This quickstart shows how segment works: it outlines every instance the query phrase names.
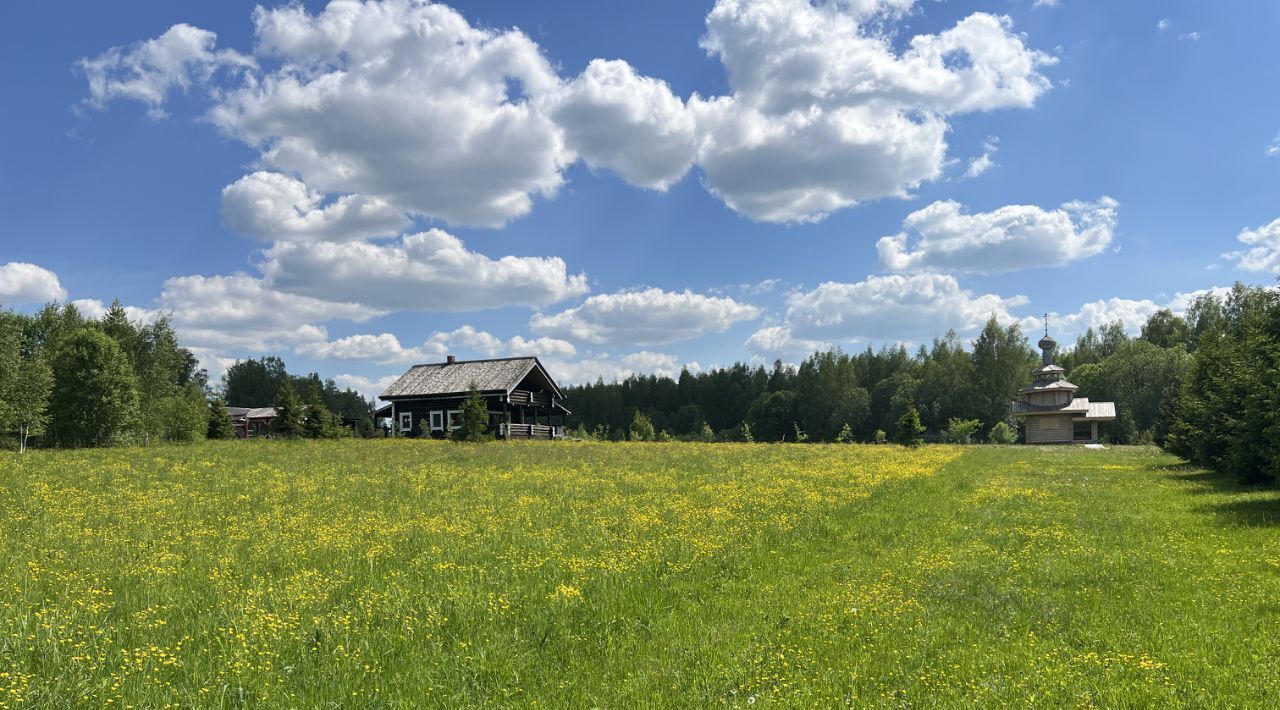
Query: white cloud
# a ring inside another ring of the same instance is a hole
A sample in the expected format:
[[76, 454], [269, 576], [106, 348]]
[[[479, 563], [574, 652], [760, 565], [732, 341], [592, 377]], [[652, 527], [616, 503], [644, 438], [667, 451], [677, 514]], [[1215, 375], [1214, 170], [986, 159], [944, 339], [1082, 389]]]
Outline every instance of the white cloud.
[[1156, 23], [1157, 30], [1163, 32], [1170, 28], [1171, 24], [1171, 20], [1168, 18], [1163, 18]]
[[1059, 0], [1033, 0], [1033, 8], [1050, 7], [1057, 7], [1059, 4]]
[[1246, 249], [1227, 253], [1222, 256], [1234, 262], [1241, 271], [1280, 273], [1280, 218], [1254, 229], [1243, 229], [1236, 239], [1247, 247]]
[[664, 190], [689, 170], [698, 144], [694, 118], [679, 98], [675, 97], [666, 83], [652, 78], [638, 76], [630, 65], [620, 60], [606, 61], [592, 60], [583, 73], [567, 84], [554, 100], [552, 116], [564, 130], [569, 146], [594, 167], [607, 167], [634, 185]]
[[[952, 275], [921, 273], [909, 275], [872, 276], [855, 283], [826, 282], [811, 291], [794, 293], [789, 297], [783, 327], [787, 337], [811, 341], [839, 341], [862, 340], [891, 342], [926, 339], [952, 328], [961, 333], [977, 330], [993, 315], [1002, 323], [1017, 322], [1008, 309], [1028, 303], [1024, 296], [1002, 297], [991, 293], [977, 296], [962, 288]], [[756, 343], [761, 344], [780, 335], [762, 334]]]
[[1198, 31], [1193, 31], [1191, 32], [1177, 35], [1179, 40], [1190, 41], [1197, 41], [1202, 37]]
[[1267, 157], [1274, 157], [1280, 154], [1280, 133], [1267, 145], [1266, 152]]
[[1033, 267], [1061, 265], [1099, 254], [1112, 242], [1118, 203], [1107, 196], [1095, 202], [1071, 201], [1053, 211], [1030, 205], [1008, 205], [987, 213], [966, 214], [960, 204], [950, 200], [936, 202], [907, 216], [902, 234], [880, 238], [877, 244], [881, 268], [891, 271], [943, 270], [953, 272], [995, 273]]
[[[82, 316], [96, 320], [100, 320], [107, 315], [109, 305], [97, 299], [76, 299], [70, 302]], [[122, 306], [130, 322], [137, 323], [149, 323], [162, 313], [161, 311], [128, 305]]]
[[588, 292], [586, 275], [568, 275], [565, 262], [557, 257], [527, 257], [505, 256], [496, 260], [466, 249], [459, 239], [436, 228], [422, 233], [407, 235], [391, 244], [375, 244], [366, 242], [301, 244], [281, 241], [264, 251], [261, 267], [270, 286], [283, 291], [321, 299], [362, 303], [378, 309], [451, 312], [476, 310], [518, 304], [539, 307]]
[[301, 343], [325, 340], [327, 333], [321, 323], [336, 319], [361, 321], [381, 313], [376, 310], [360, 304], [321, 300], [273, 290], [259, 280], [243, 274], [229, 276], [187, 276], [172, 278], [165, 282], [159, 301], [160, 310], [171, 311], [174, 325], [184, 345], [206, 348], [222, 354], [238, 349], [263, 352]]
[[222, 97], [210, 115], [217, 125], [260, 151], [263, 165], [299, 175], [304, 182], [326, 192], [368, 194], [405, 209], [458, 224], [497, 226], [530, 211], [534, 195], [553, 196], [563, 182], [562, 170], [574, 160], [557, 125], [542, 111], [538, 100], [554, 92], [560, 80], [535, 43], [517, 29], [501, 32], [472, 27], [461, 14], [447, 6], [402, 0], [369, 3], [333, 2], [315, 16], [299, 5], [255, 10], [256, 55], [278, 62], [279, 69], [263, 73]]
[[404, 214], [381, 199], [355, 195], [342, 196], [330, 204], [322, 206], [323, 194], [307, 187], [303, 182], [279, 173], [259, 171], [241, 178], [223, 189], [221, 211], [223, 222], [238, 233], [267, 241], [342, 241], [394, 235], [411, 223]]
[[67, 294], [55, 273], [38, 265], [22, 262], [10, 262], [0, 266], [0, 303], [9, 304], [26, 303], [41, 303], [66, 300]]
[[[946, 161], [948, 118], [956, 113], [1031, 106], [1051, 85], [1039, 71], [1057, 60], [1028, 48], [1007, 17], [975, 12], [939, 34], [918, 35], [898, 43], [895, 24], [913, 8], [915, 0], [868, 0], [815, 4], [807, 0], [719, 0], [707, 16], [702, 46], [725, 65], [732, 91], [726, 96], [679, 98], [659, 79], [640, 76], [624, 61], [593, 60], [579, 77], [561, 78], [533, 41], [517, 30], [480, 30], [447, 6], [407, 0], [332, 3], [314, 16], [298, 4], [254, 11], [256, 63], [233, 52], [213, 51], [213, 34], [180, 24], [152, 42], [112, 50], [84, 64], [90, 79], [90, 102], [101, 106], [109, 97], [132, 97], [160, 111], [170, 90], [207, 80], [219, 65], [243, 67], [229, 86], [208, 86], [211, 123], [260, 152], [260, 166], [296, 176], [313, 190], [461, 224], [499, 226], [530, 211], [534, 198], [556, 195], [566, 168], [581, 158], [644, 188], [665, 189], [696, 163], [708, 189], [750, 219], [781, 222], [810, 221], [865, 200], [906, 195], [920, 183], [938, 178]], [[285, 220], [298, 228], [333, 219], [306, 193], [301, 213]], [[275, 231], [249, 219], [249, 233], [275, 235]], [[151, 48], [172, 43], [181, 49], [165, 52]], [[275, 216], [280, 205], [271, 201], [265, 210]]]
[[618, 356], [603, 354], [577, 360], [547, 359], [546, 366], [560, 385], [567, 385], [589, 383], [602, 379], [607, 382], [622, 380], [634, 374], [653, 374], [675, 378], [684, 367], [695, 373], [701, 368], [694, 362], [681, 364], [676, 355], [646, 351], [639, 351]]
[[[1064, 314], [1050, 312], [1050, 331], [1062, 343], [1065, 338], [1073, 338], [1083, 334], [1091, 327], [1095, 330], [1119, 320], [1130, 335], [1137, 335], [1148, 319], [1159, 310], [1166, 309], [1181, 317], [1193, 302], [1202, 295], [1211, 294], [1223, 298], [1231, 291], [1231, 287], [1212, 287], [1193, 291], [1176, 293], [1174, 297], [1162, 303], [1149, 299], [1131, 299], [1119, 298], [1101, 299], [1083, 304], [1076, 312]], [[1027, 316], [1020, 321], [1024, 331], [1033, 333], [1045, 327], [1042, 316]]]
[[149, 114], [155, 119], [166, 116], [163, 106], [169, 94], [175, 89], [187, 90], [194, 82], [206, 80], [221, 67], [252, 67], [252, 60], [232, 50], [214, 50], [216, 39], [215, 33], [185, 24], [176, 24], [157, 38], [122, 47], [115, 47], [96, 57], [83, 59], [78, 62], [88, 81], [90, 95], [86, 102], [89, 106], [101, 109], [110, 101], [121, 98], [136, 100], [147, 105]]
[[580, 305], [551, 315], [535, 314], [529, 323], [533, 332], [595, 344], [621, 344], [637, 346], [662, 344], [695, 338], [711, 332], [722, 332], [737, 322], [757, 318], [760, 314], [759, 308], [724, 297], [712, 297], [690, 292], [667, 292], [657, 288], [592, 296]]
[[355, 390], [367, 399], [377, 401], [377, 397], [399, 378], [399, 373], [374, 379], [363, 375], [349, 374], [338, 374], [333, 378], [336, 385], [341, 388]]
[[830, 212], [870, 199], [905, 195], [921, 182], [939, 178], [946, 154], [947, 116], [955, 113], [1030, 106], [1050, 85], [1038, 68], [1054, 63], [1053, 57], [1026, 48], [1021, 38], [1011, 32], [1008, 18], [975, 12], [941, 34], [912, 36], [901, 54], [895, 51], [889, 34], [864, 27], [867, 20], [888, 21], [903, 13], [912, 3], [813, 4], [807, 0], [720, 0], [708, 15], [703, 47], [725, 64], [733, 95], [705, 100], [695, 96], [689, 101], [705, 138], [698, 159], [709, 188], [735, 210], [757, 220], [785, 222], [819, 220]]
[[997, 165], [992, 157], [998, 149], [998, 138], [990, 137], [983, 144], [983, 153], [979, 156], [970, 160], [968, 167], [963, 177], [972, 178], [978, 177]]
[[404, 347], [396, 335], [389, 333], [352, 335], [332, 341], [301, 344], [295, 348], [299, 353], [323, 359], [357, 360], [388, 364], [400, 364], [433, 361], [462, 350], [470, 351], [485, 357], [534, 355], [540, 357], [573, 358], [577, 349], [569, 342], [546, 337], [531, 339], [517, 336], [505, 341], [487, 332], [466, 325], [449, 332], [435, 332], [417, 347]]
[[787, 326], [767, 326], [756, 331], [745, 343], [748, 350], [754, 354], [767, 359], [786, 358], [801, 358], [817, 352], [829, 350], [832, 346], [828, 341], [796, 339]]

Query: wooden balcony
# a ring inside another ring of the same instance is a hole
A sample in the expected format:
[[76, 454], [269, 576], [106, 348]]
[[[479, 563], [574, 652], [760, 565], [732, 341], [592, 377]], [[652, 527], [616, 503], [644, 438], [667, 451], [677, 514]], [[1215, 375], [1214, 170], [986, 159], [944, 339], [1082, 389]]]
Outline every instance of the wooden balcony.
[[498, 434], [504, 438], [513, 439], [553, 439], [565, 437], [564, 427], [535, 424], [504, 424], [498, 426]]
[[508, 400], [510, 404], [521, 406], [534, 406], [550, 408], [552, 404], [552, 399], [550, 393], [544, 392], [537, 392], [517, 390], [513, 390], [510, 394]]

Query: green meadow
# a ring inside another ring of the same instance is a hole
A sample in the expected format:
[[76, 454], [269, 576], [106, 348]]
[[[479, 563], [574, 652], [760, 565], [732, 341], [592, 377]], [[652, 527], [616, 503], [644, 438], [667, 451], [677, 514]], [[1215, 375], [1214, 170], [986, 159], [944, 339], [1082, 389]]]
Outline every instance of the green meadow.
[[521, 443], [472, 446], [420, 440], [212, 443], [174, 447], [34, 452], [0, 457], [0, 707], [828, 707], [833, 706], [1268, 707], [1280, 697], [1280, 492], [1238, 486], [1149, 448], [920, 447], [838, 445]]

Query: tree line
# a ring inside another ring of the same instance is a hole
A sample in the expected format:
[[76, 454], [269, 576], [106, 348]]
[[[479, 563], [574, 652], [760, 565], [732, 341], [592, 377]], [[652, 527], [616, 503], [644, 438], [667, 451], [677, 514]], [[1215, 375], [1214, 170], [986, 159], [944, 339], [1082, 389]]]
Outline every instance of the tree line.
[[1243, 482], [1254, 484], [1275, 484], [1280, 478], [1280, 293], [1273, 289], [1237, 285], [1225, 299], [1204, 299], [1195, 339], [1198, 344], [1177, 397], [1166, 449], [1196, 465], [1233, 476]]
[[339, 390], [331, 380], [322, 382], [316, 373], [302, 377], [288, 375], [278, 357], [235, 363], [217, 386], [211, 386], [195, 355], [180, 346], [169, 318], [163, 315], [147, 323], [134, 323], [117, 300], [100, 319], [87, 318], [73, 305], [50, 304], [31, 315], [11, 311], [0, 312], [0, 438], [21, 452], [34, 443], [46, 447], [79, 447], [183, 441], [233, 435], [223, 402], [245, 407], [272, 406], [291, 396], [293, 411], [298, 413], [296, 433], [303, 434], [308, 412], [317, 412], [310, 427], [323, 426], [325, 434], [336, 434], [339, 417], [368, 423], [373, 408], [355, 390]]
[[[850, 354], [837, 349], [814, 353], [793, 368], [777, 361], [769, 368], [741, 363], [697, 373], [683, 370], [677, 378], [637, 374], [616, 383], [602, 382], [566, 388], [566, 401], [573, 412], [567, 424], [581, 435], [612, 440], [630, 439], [634, 430], [644, 437], [651, 426], [655, 439], [784, 441], [788, 442], [889, 441], [1012, 442], [1020, 436], [1018, 420], [1010, 417], [1010, 405], [1039, 362], [1039, 355], [1018, 325], [1002, 326], [993, 316], [974, 340], [965, 343], [952, 331], [911, 352], [899, 344]], [[1196, 301], [1182, 317], [1164, 309], [1151, 316], [1134, 339], [1119, 321], [1085, 331], [1072, 346], [1055, 353], [1054, 360], [1068, 369], [1068, 380], [1080, 386], [1081, 397], [1117, 403], [1118, 419], [1101, 427], [1105, 440], [1116, 443], [1164, 443], [1169, 434], [1182, 384], [1205, 333], [1213, 327], [1216, 298], [1207, 296]]]

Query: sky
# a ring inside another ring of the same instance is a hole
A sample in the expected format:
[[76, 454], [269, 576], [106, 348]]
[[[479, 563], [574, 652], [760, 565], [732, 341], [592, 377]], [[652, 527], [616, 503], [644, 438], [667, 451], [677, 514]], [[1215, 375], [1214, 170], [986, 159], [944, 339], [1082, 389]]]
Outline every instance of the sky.
[[1133, 333], [1160, 307], [1180, 311], [1198, 294], [1235, 283], [1272, 284], [1280, 270], [1280, 56], [1274, 49], [1280, 3], [991, 0], [985, 2], [750, 0], [622, 2], [369, 2], [258, 4], [233, 2], [24, 3], [9, 9], [0, 34], [0, 83], [7, 93], [0, 129], [0, 304], [28, 312], [56, 299], [95, 316], [117, 298], [142, 322], [165, 312], [215, 380], [238, 358], [279, 355], [293, 372], [315, 372], [373, 396], [412, 363], [535, 354], [563, 384], [805, 357], [816, 348], [924, 344], [950, 329], [970, 340], [989, 317], [1038, 333], [1046, 313], [1060, 342], [1118, 318]]

